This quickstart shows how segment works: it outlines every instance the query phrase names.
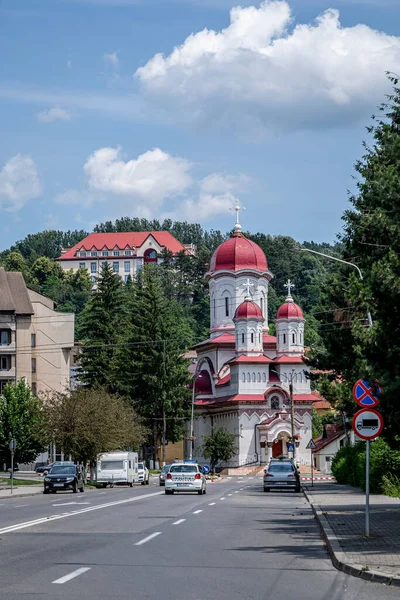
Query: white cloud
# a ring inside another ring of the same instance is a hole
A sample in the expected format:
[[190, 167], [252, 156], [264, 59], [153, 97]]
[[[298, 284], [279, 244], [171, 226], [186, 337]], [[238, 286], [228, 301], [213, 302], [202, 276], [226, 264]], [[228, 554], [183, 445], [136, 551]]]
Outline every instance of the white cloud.
[[42, 122], [53, 122], [57, 120], [66, 121], [70, 121], [71, 117], [70, 113], [66, 110], [58, 107], [53, 107], [46, 111], [43, 111], [36, 114], [37, 119]]
[[173, 156], [157, 148], [146, 152], [131, 160], [124, 160], [121, 148], [99, 148], [89, 157], [84, 166], [87, 187], [81, 190], [69, 189], [57, 195], [54, 200], [56, 204], [62, 205], [79, 206], [82, 212], [90, 210], [92, 215], [94, 207], [100, 204], [106, 206], [107, 218], [113, 218], [124, 214], [148, 218], [172, 218], [177, 220], [206, 221], [219, 214], [228, 214], [235, 201], [235, 193], [246, 190], [251, 180], [245, 174], [233, 175], [221, 173], [212, 173], [201, 179], [196, 179], [193, 174], [194, 165], [188, 159]]
[[148, 99], [178, 121], [197, 126], [216, 126], [239, 130], [253, 136], [268, 132], [294, 129], [326, 127], [345, 124], [365, 118], [382, 99], [388, 85], [385, 76], [385, 70], [395, 70], [400, 61], [400, 38], [374, 30], [365, 25], [341, 27], [338, 11], [330, 9], [317, 17], [314, 23], [294, 25], [289, 4], [285, 1], [266, 0], [258, 7], [234, 7], [230, 12], [230, 26], [220, 31], [205, 29], [188, 37], [181, 46], [176, 46], [169, 55], [157, 54], [142, 67], [137, 70], [135, 75]]
[[115, 52], [111, 53], [104, 53], [103, 57], [105, 64], [110, 66], [116, 69], [118, 68], [120, 63], [119, 64], [118, 52]]
[[18, 154], [9, 160], [0, 171], [0, 208], [11, 212], [20, 210], [29, 200], [39, 197], [42, 192], [42, 187], [37, 168], [31, 157], [22, 154]]

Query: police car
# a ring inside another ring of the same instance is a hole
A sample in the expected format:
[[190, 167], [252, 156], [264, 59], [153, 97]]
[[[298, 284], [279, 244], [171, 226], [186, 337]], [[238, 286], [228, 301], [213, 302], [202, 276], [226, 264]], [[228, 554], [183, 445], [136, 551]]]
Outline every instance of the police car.
[[176, 492], [197, 492], [198, 495], [206, 494], [206, 478], [196, 461], [182, 461], [171, 464], [165, 479], [165, 494], [171, 495]]

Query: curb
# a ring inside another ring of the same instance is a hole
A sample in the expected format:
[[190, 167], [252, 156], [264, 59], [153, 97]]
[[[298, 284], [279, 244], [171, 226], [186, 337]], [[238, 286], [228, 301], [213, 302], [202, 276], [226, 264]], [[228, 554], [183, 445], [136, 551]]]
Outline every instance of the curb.
[[15, 493], [4, 496], [0, 495], [0, 501], [5, 500], [16, 498], [28, 497], [37, 496], [41, 494], [42, 493], [42, 489], [41, 488], [40, 492], [34, 492], [22, 493]]
[[327, 547], [333, 566], [347, 574], [375, 583], [379, 583], [396, 587], [400, 587], [400, 577], [370, 570], [366, 571], [364, 566], [353, 563], [347, 563], [346, 553], [341, 548], [340, 543], [319, 505], [315, 502], [313, 496], [307, 492], [303, 487], [303, 492], [312, 509], [315, 516], [321, 532], [326, 542]]

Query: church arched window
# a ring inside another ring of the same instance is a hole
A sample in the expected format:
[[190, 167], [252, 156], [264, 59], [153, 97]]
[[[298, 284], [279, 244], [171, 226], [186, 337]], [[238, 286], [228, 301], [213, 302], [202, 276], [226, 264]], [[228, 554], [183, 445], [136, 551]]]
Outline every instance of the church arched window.
[[244, 372], [242, 375], [242, 382], [245, 383], [246, 379], [246, 375]]
[[255, 334], [251, 333], [251, 342], [253, 345], [254, 341], [254, 335]]
[[256, 380], [256, 375], [254, 371], [252, 374], [252, 382], [255, 382]]
[[245, 340], [245, 335], [246, 334], [242, 333], [242, 344], [244, 344]]
[[263, 373], [262, 376], [263, 383], [266, 383], [266, 373]]
[[286, 334], [283, 334], [283, 344], [286, 344]]
[[261, 295], [260, 302], [260, 307], [262, 315], [264, 315], [264, 301], [262, 296]]
[[294, 344], [296, 343], [295, 338], [296, 338], [295, 333], [292, 333], [292, 343]]
[[271, 409], [279, 409], [280, 405], [279, 396], [274, 395], [274, 396], [271, 397]]
[[250, 382], [251, 380], [251, 376], [249, 372], [247, 374], [247, 382]]
[[259, 372], [257, 375], [257, 382], [260, 383], [261, 381], [261, 375]]

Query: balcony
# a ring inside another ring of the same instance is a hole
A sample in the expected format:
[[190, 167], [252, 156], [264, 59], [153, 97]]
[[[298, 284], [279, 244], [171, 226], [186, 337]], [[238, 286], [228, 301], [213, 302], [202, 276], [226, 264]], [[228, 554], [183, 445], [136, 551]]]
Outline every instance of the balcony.
[[11, 367], [10, 369], [6, 370], [0, 370], [0, 380], [9, 379], [15, 378], [15, 367]]
[[0, 343], [0, 355], [3, 354], [12, 354], [16, 352], [16, 347], [15, 342], [11, 342], [13, 343], [2, 345]]

